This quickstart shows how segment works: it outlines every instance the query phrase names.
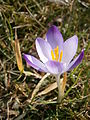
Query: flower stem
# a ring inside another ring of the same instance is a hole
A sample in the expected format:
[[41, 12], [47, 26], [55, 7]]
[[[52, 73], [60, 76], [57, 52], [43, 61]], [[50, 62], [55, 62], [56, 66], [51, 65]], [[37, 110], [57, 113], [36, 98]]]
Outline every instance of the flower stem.
[[58, 97], [57, 102], [60, 103], [64, 96], [64, 92], [66, 84], [67, 78], [67, 73], [65, 71], [64, 75], [63, 80], [60, 79], [60, 75], [58, 75], [56, 76], [58, 89]]

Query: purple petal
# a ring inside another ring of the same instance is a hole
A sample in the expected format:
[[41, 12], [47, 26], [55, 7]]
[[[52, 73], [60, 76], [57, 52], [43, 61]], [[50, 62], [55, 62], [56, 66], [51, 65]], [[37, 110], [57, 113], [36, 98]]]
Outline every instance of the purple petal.
[[50, 46], [51, 44], [52, 49], [56, 48], [58, 45], [60, 50], [63, 49], [63, 39], [62, 35], [59, 31], [57, 27], [54, 25], [52, 27], [51, 25], [51, 29], [50, 27], [46, 35], [46, 41], [49, 42]]
[[63, 62], [67, 64], [68, 65], [75, 55], [77, 50], [78, 44], [78, 38], [75, 34], [74, 36], [70, 38], [64, 42], [63, 55]]
[[76, 66], [80, 64], [84, 56], [84, 50], [82, 50], [82, 52], [70, 63], [68, 67], [68, 71], [69, 71], [76, 67]]
[[45, 64], [46, 67], [51, 74], [61, 74], [64, 68], [64, 67], [63, 63], [62, 63], [55, 61], [50, 61], [52, 60], [49, 61], [46, 63]]
[[48, 42], [44, 40], [41, 38], [37, 38], [36, 41], [36, 48], [41, 61], [45, 63], [46, 61], [47, 63], [48, 59], [52, 59], [51, 54], [51, 47]]
[[22, 54], [24, 55], [24, 58], [28, 64], [34, 68], [39, 71], [42, 71], [47, 72], [47, 70], [44, 64], [34, 57], [30, 55], [26, 54]]

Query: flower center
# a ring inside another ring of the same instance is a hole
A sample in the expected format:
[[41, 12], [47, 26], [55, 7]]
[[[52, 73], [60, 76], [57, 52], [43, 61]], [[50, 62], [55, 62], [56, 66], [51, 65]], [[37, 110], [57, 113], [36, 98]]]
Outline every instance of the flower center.
[[61, 62], [63, 54], [63, 51], [61, 49], [60, 56], [59, 58], [59, 47], [58, 46], [54, 49], [54, 53], [52, 49], [51, 51], [52, 60], [55, 60]]

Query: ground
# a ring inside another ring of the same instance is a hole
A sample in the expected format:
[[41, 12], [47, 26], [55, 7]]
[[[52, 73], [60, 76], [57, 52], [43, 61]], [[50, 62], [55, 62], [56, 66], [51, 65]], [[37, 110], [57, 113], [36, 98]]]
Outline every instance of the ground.
[[[90, 98], [90, 76], [89, 63], [90, 57], [89, 52], [90, 54], [89, 45], [90, 47], [89, 38], [89, 27], [90, 23], [89, 18], [90, 18], [89, 14], [90, 10], [90, 0], [66, 0], [69, 2], [64, 2], [57, 0], [59, 2], [55, 2], [55, 0], [2, 0], [0, 2], [0, 119], [3, 120], [61, 120], [88, 120], [90, 117], [90, 110], [89, 106]], [[45, 75], [45, 73], [39, 72], [28, 66], [23, 58], [23, 53], [27, 53], [32, 55], [38, 58], [35, 46], [35, 41], [37, 37], [41, 37], [45, 38], [45, 35], [49, 27], [53, 24], [57, 26], [61, 32], [63, 36], [64, 40], [65, 40], [72, 36], [76, 34], [78, 37], [79, 42], [76, 57], [80, 53], [83, 48], [84, 50], [84, 58], [81, 64], [76, 68], [72, 71], [68, 73], [64, 99], [62, 101], [58, 106], [57, 101], [56, 99], [58, 91], [57, 87], [53, 88], [51, 84], [55, 83], [55, 78], [51, 75], [46, 78], [38, 88], [39, 88], [37, 91], [36, 87], [39, 82]], [[16, 38], [20, 46], [20, 50], [22, 59], [16, 57], [16, 51], [18, 52], [18, 47], [15, 51]], [[24, 66], [24, 70], [29, 74], [24, 73], [18, 69], [18, 65]], [[34, 90], [34, 93], [36, 89], [35, 96], [31, 102], [31, 97]], [[47, 89], [49, 86], [49, 90]]]

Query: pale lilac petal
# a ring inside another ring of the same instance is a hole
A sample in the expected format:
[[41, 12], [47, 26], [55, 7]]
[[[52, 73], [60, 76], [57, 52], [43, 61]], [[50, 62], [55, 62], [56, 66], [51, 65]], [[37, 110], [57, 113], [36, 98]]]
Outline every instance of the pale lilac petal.
[[64, 68], [64, 67], [63, 63], [62, 63], [55, 61], [50, 61], [52, 60], [49, 61], [46, 63], [45, 64], [46, 67], [51, 74], [61, 74]]
[[47, 70], [44, 64], [34, 57], [30, 55], [26, 54], [23, 54], [24, 58], [28, 64], [34, 68], [39, 71], [47, 72]]
[[70, 38], [64, 42], [63, 51], [63, 62], [67, 64], [68, 65], [75, 55], [77, 50], [78, 44], [78, 38], [75, 34], [74, 36]]
[[52, 59], [51, 54], [51, 47], [48, 42], [44, 40], [41, 38], [37, 38], [36, 41], [36, 48], [41, 61], [44, 63], [48, 61], [49, 58], [51, 60]]
[[59, 46], [59, 50], [63, 49], [63, 39], [62, 35], [59, 31], [57, 27], [54, 25], [50, 27], [46, 35], [46, 41], [49, 42], [50, 46], [51, 44], [52, 49], [57, 48], [55, 47]]
[[84, 50], [82, 50], [82, 52], [70, 63], [68, 67], [68, 71], [72, 70], [74, 68], [80, 64], [84, 56]]

